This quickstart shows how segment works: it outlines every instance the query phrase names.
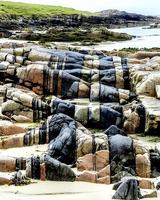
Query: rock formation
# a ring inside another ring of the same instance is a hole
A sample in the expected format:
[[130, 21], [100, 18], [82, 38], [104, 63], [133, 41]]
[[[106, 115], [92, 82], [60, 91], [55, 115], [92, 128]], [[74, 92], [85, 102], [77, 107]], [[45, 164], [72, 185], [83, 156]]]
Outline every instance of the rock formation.
[[[139, 198], [138, 187], [153, 189], [153, 185], [150, 180], [150, 178], [159, 176], [160, 172], [159, 168], [160, 156], [159, 145], [150, 149], [138, 141], [130, 137], [129, 133], [144, 133], [150, 134], [159, 132], [159, 112], [157, 112], [157, 104], [153, 105], [155, 102], [159, 103], [159, 54], [149, 54], [139, 53], [131, 59], [127, 59], [105, 55], [100, 52], [91, 52], [87, 51], [83, 52], [67, 51], [43, 48], [36, 46], [25, 45], [20, 47], [12, 44], [3, 45], [0, 51], [0, 103], [1, 107], [0, 120], [0, 132], [1, 136], [0, 143], [0, 149], [5, 149], [48, 144], [44, 154], [39, 156], [35, 155], [28, 157], [16, 157], [0, 156], [0, 172], [13, 172], [17, 170], [25, 170], [27, 177], [35, 179], [61, 181], [86, 181], [105, 184], [116, 183], [120, 181], [125, 177], [129, 177], [129, 179], [121, 184], [113, 198], [119, 198], [121, 193], [126, 199]], [[14, 182], [12, 178], [0, 176], [0, 182], [7, 183]], [[32, 123], [35, 122], [35, 127], [23, 127], [22, 123]], [[95, 128], [95, 133], [91, 130], [86, 128]]]

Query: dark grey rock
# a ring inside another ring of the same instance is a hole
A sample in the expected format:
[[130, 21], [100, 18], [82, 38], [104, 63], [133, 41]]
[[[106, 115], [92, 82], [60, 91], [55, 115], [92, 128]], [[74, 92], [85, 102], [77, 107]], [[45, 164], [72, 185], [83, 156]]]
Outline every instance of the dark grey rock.
[[129, 179], [125, 181], [120, 184], [115, 194], [113, 195], [112, 199], [117, 199], [132, 200], [138, 200], [140, 197], [140, 192], [137, 180], [133, 179]]

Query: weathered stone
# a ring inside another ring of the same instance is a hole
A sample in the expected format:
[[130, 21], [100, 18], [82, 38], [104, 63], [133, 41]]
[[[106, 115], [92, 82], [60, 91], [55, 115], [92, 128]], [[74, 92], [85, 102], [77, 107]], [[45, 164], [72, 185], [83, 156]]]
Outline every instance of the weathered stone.
[[43, 164], [40, 164], [40, 180], [45, 181], [46, 179], [46, 174], [45, 163], [41, 163]]
[[20, 133], [24, 133], [26, 130], [27, 129], [19, 126], [17, 126], [15, 125], [9, 121], [3, 121], [5, 120], [1, 121], [0, 122], [0, 135], [3, 136], [12, 135]]
[[140, 118], [138, 114], [139, 113], [133, 112], [132, 112], [124, 123], [124, 130], [129, 133], [136, 133], [136, 130], [139, 128], [140, 124]]
[[0, 141], [0, 149], [5, 149], [17, 147], [23, 147], [24, 145], [24, 137], [25, 133], [24, 133], [22, 134], [21, 134], [10, 136], [7, 138], [1, 138]]
[[77, 129], [76, 132], [77, 148], [76, 150], [77, 158], [81, 157], [87, 154], [89, 154], [93, 152], [93, 148], [96, 151], [100, 150], [104, 150], [108, 149], [108, 140], [106, 135], [102, 133], [103, 134], [99, 134], [95, 135], [95, 137], [92, 136], [91, 133], [89, 134], [84, 133], [83, 130]]
[[118, 128], [117, 126], [113, 125], [111, 125], [104, 133], [109, 136], [113, 136], [119, 134], [124, 136], [128, 136], [127, 135], [123, 130]]
[[104, 176], [106, 177], [102, 177], [97, 179], [97, 183], [105, 184], [109, 185], [110, 183], [111, 185], [110, 176]]
[[16, 110], [18, 110], [24, 107], [18, 103], [14, 102], [16, 101], [9, 100], [3, 103], [2, 104], [2, 110], [1, 108], [2, 113], [8, 112], [12, 112]]
[[96, 170], [99, 171], [105, 167], [109, 164], [109, 151], [105, 150], [100, 150], [102, 151], [97, 151], [96, 154]]
[[11, 183], [12, 183], [11, 178], [11, 176], [7, 175], [5, 174], [7, 173], [0, 173], [0, 185], [7, 185]]
[[100, 178], [108, 176], [112, 175], [111, 174], [110, 169], [110, 165], [107, 165], [105, 168], [101, 169], [98, 173], [98, 177]]
[[76, 179], [77, 181], [81, 181], [95, 183], [97, 182], [97, 172], [93, 171], [83, 171]]
[[118, 199], [133, 200], [138, 200], [140, 196], [137, 180], [133, 179], [129, 179], [121, 183], [116, 192], [113, 196], [112, 199]]
[[152, 179], [141, 178], [137, 181], [139, 181], [139, 185], [141, 189], [154, 189], [154, 184]]
[[151, 165], [150, 161], [149, 156], [146, 152], [144, 155], [136, 155], [136, 172], [139, 177], [148, 178], [150, 178], [151, 172]]
[[154, 73], [152, 73], [142, 79], [136, 86], [136, 93], [139, 95], [143, 95], [155, 97], [156, 95], [155, 87], [156, 85], [160, 85], [160, 73], [158, 72]]
[[78, 97], [81, 98], [81, 97], [84, 98], [89, 96], [89, 91], [90, 93], [89, 88], [86, 84], [80, 82], [79, 84]]
[[0, 171], [3, 172], [11, 172], [15, 171], [16, 167], [16, 159], [14, 158], [7, 157], [9, 158], [4, 157], [0, 157]]
[[43, 83], [43, 66], [41, 65], [28, 65], [28, 66], [24, 68], [25, 67], [19, 68], [17, 70], [17, 77], [24, 82], [32, 82], [34, 84], [41, 85], [42, 87]]
[[[30, 178], [38, 179], [42, 178], [46, 178], [46, 180], [59, 181], [75, 181], [76, 177], [76, 176], [73, 170], [67, 165], [63, 163], [62, 163], [55, 159], [51, 157], [47, 154], [41, 156], [41, 159], [38, 155], [37, 157], [33, 156], [31, 158], [27, 159], [26, 166], [26, 176]], [[40, 169], [40, 165], [42, 159], [46, 167], [42, 166]], [[45, 169], [45, 173], [44, 171]], [[41, 173], [42, 171], [42, 175]]]
[[149, 149], [144, 143], [137, 140], [134, 140], [133, 143], [134, 150], [136, 155], [141, 154], [142, 155], [146, 153], [149, 153]]
[[96, 159], [94, 155], [92, 154], [88, 154], [83, 157], [79, 157], [77, 161], [77, 169], [80, 171], [86, 170], [93, 171], [94, 169], [94, 162], [95, 164], [94, 160]]
[[142, 191], [142, 198], [150, 198], [148, 199], [153, 198], [157, 198], [157, 191], [153, 190], [144, 190], [146, 191]]
[[12, 118], [14, 120], [17, 122], [22, 123], [32, 122], [32, 119], [26, 116], [21, 115], [15, 116], [17, 115], [13, 115]]
[[155, 150], [160, 156], [160, 143], [157, 143], [155, 146]]
[[95, 155], [91, 154], [88, 154], [83, 157], [78, 158], [77, 163], [77, 167], [79, 171], [88, 170], [92, 171], [94, 170], [99, 171], [106, 167], [109, 163], [109, 151], [103, 150], [96, 152]]

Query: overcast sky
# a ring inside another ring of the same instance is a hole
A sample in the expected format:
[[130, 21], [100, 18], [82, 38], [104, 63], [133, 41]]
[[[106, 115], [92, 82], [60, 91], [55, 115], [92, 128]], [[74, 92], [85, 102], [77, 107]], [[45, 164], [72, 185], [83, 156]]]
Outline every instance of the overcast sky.
[[160, 15], [160, 0], [12, 0], [10, 1], [26, 2], [43, 4], [58, 5], [70, 7], [72, 7], [80, 10], [97, 11], [108, 9], [116, 9], [123, 10], [131, 12], [135, 12], [144, 14], [149, 15]]

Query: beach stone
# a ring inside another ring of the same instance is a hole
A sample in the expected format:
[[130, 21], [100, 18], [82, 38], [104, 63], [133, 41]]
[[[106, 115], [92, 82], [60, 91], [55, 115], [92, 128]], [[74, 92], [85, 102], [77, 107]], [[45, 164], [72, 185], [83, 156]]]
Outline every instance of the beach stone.
[[115, 135], [109, 138], [110, 148], [110, 153], [112, 157], [116, 156], [117, 155], [128, 154], [128, 153], [133, 151], [133, 143], [131, 138], [124, 136], [117, 134], [119, 135]]
[[149, 149], [143, 142], [136, 140], [134, 140], [133, 143], [133, 147], [136, 155], [141, 154], [142, 155], [146, 153], [149, 153]]
[[114, 183], [121, 180], [121, 178], [128, 176], [135, 176], [135, 159], [133, 145], [133, 141], [131, 138], [124, 136], [117, 134], [119, 135], [116, 135], [109, 137], [110, 153], [110, 157], [111, 173], [111, 177], [112, 183]]
[[148, 153], [143, 154], [145, 155], [139, 155], [141, 154], [136, 155], [136, 172], [139, 177], [146, 178], [150, 178], [151, 172], [151, 166], [150, 159]]
[[93, 171], [91, 170], [99, 171], [104, 168], [109, 164], [109, 151], [103, 150], [96, 152], [95, 155], [91, 154], [86, 155], [83, 157], [78, 158], [77, 163], [77, 168], [79, 171], [88, 170]]
[[45, 161], [46, 177], [47, 180], [64, 181], [75, 181], [76, 176], [75, 175], [75, 174], [71, 168], [67, 165], [58, 161], [58, 160], [52, 158], [48, 155], [45, 155], [44, 161]]
[[85, 84], [81, 82], [79, 84], [78, 97], [80, 98], [84, 98], [89, 96], [89, 91], [90, 93], [89, 87]]
[[142, 189], [154, 189], [154, 184], [152, 179], [142, 178], [141, 178], [137, 181], [139, 181], [139, 187]]
[[105, 150], [100, 150], [102, 151], [97, 151], [96, 154], [96, 170], [99, 171], [105, 167], [109, 164], [109, 151]]
[[28, 123], [32, 122], [32, 119], [26, 116], [22, 115], [13, 115], [12, 118], [14, 120], [17, 122], [22, 123]]
[[45, 181], [46, 179], [46, 172], [45, 163], [41, 163], [40, 166], [40, 180]]
[[110, 176], [104, 176], [106, 177], [102, 177], [97, 179], [97, 183], [103, 184], [107, 184], [107, 185], [111, 184]]
[[133, 56], [133, 58], [139, 59], [139, 60], [147, 58], [152, 58], [156, 56], [160, 56], [160, 52], [151, 52], [140, 51], [136, 52]]
[[15, 102], [16, 101], [10, 100], [5, 101], [7, 102], [2, 103], [1, 111], [2, 113], [9, 112], [13, 112], [17, 110], [19, 110], [24, 107], [20, 104]]
[[111, 174], [110, 169], [110, 165], [107, 165], [105, 168], [101, 169], [98, 173], [98, 177], [100, 178], [108, 176], [112, 175]]
[[159, 100], [160, 98], [160, 85], [156, 85], [156, 96]]
[[104, 133], [109, 136], [113, 136], [119, 134], [125, 136], [127, 136], [127, 134], [121, 129], [114, 125], [111, 125], [107, 130], [106, 129]]
[[138, 183], [137, 180], [133, 179], [129, 179], [125, 181], [120, 184], [116, 192], [113, 196], [112, 199], [118, 199], [133, 200], [138, 200], [140, 196], [139, 191]]
[[14, 135], [15, 134], [22, 133], [26, 132], [26, 128], [25, 128], [18, 126], [14, 125], [12, 122], [4, 120], [1, 120], [0, 123], [0, 136]]
[[[42, 134], [46, 135], [48, 130], [49, 137], [48, 135], [49, 139], [48, 152], [50, 156], [54, 158], [59, 160], [61, 162], [67, 164], [72, 164], [75, 162], [76, 154], [76, 128], [77, 128], [75, 120], [74, 120], [68, 116], [61, 113], [59, 114], [57, 114], [50, 117], [48, 122], [44, 123], [44, 124], [42, 127]], [[48, 126], [48, 128], [45, 127]]]
[[83, 157], [79, 157], [77, 161], [77, 169], [80, 171], [86, 170], [93, 171], [94, 169], [94, 164], [95, 156], [92, 154], [88, 154]]
[[35, 84], [43, 86], [43, 75], [44, 77], [43, 70], [43, 65], [35, 65], [37, 64], [33, 65], [35, 64], [31, 65], [33, 64], [29, 65], [26, 67], [22, 67], [17, 69], [17, 74], [16, 74], [19, 79], [24, 82], [32, 82], [30, 83]]
[[155, 150], [160, 156], [160, 143], [157, 143], [155, 146]]
[[[75, 181], [76, 177], [76, 176], [73, 170], [67, 165], [63, 163], [62, 163], [55, 159], [51, 157], [47, 154], [45, 154], [41, 156], [41, 158], [38, 156], [32, 156], [32, 157], [27, 159], [26, 164], [26, 176], [30, 178], [38, 179], [42, 178], [46, 178], [46, 180], [57, 181]], [[41, 168], [40, 169], [41, 162], [43, 160], [45, 167], [42, 164]], [[44, 173], [44, 168], [45, 168], [45, 172]], [[42, 175], [41, 173], [42, 171]]]
[[160, 85], [160, 72], [155, 72], [157, 73], [152, 73], [142, 79], [136, 86], [136, 94], [139, 95], [144, 95], [154, 97], [156, 97], [156, 92], [155, 87], [156, 85]]
[[97, 182], [97, 172], [93, 171], [83, 171], [76, 179], [77, 181], [81, 181], [95, 183]]
[[22, 104], [23, 106], [32, 107], [32, 102], [34, 97], [37, 97], [37, 95], [32, 92], [18, 89], [12, 88], [11, 88], [7, 90], [7, 95], [6, 93], [7, 98], [11, 99], [15, 102]]
[[51, 54], [44, 51], [39, 51], [38, 49], [36, 50], [32, 49], [29, 53], [28, 59], [34, 62], [35, 61], [50, 61], [51, 55]]
[[12, 181], [9, 179], [11, 178], [0, 174], [0, 185], [7, 185], [11, 183]]
[[0, 63], [0, 70], [7, 70], [7, 69], [10, 64], [9, 62], [3, 61], [1, 62]]
[[11, 172], [15, 171], [16, 167], [16, 159], [15, 158], [5, 157], [1, 156], [0, 159], [0, 172]]
[[153, 198], [157, 198], [158, 194], [157, 196], [157, 191], [155, 190], [147, 190], [146, 192], [146, 190], [142, 192], [142, 198], [149, 198], [147, 199]]
[[154, 151], [152, 152], [150, 152], [151, 168], [152, 166], [151, 170], [152, 169], [151, 173], [152, 177], [155, 177], [156, 178], [160, 176], [160, 167], [159, 169], [160, 163], [160, 157], [159, 153], [158, 153]]
[[108, 148], [108, 139], [106, 135], [102, 133], [103, 134], [95, 134], [94, 138], [93, 135], [91, 133], [89, 134], [78, 128], [77, 130], [76, 128], [76, 136], [77, 146], [76, 150], [77, 158], [82, 157], [87, 154], [89, 154], [93, 152], [93, 149], [95, 149], [95, 151], [102, 150], [107, 150]]
[[24, 145], [24, 137], [25, 133], [18, 133], [20, 134], [8, 136], [7, 138], [5, 137], [6, 138], [1, 138], [0, 141], [0, 149], [6, 149], [10, 148], [23, 147]]
[[136, 133], [136, 132], [140, 125], [140, 118], [137, 112], [135, 112], [135, 111], [131, 113], [128, 117], [126, 121], [125, 120], [123, 127], [124, 125], [124, 130], [129, 133]]

